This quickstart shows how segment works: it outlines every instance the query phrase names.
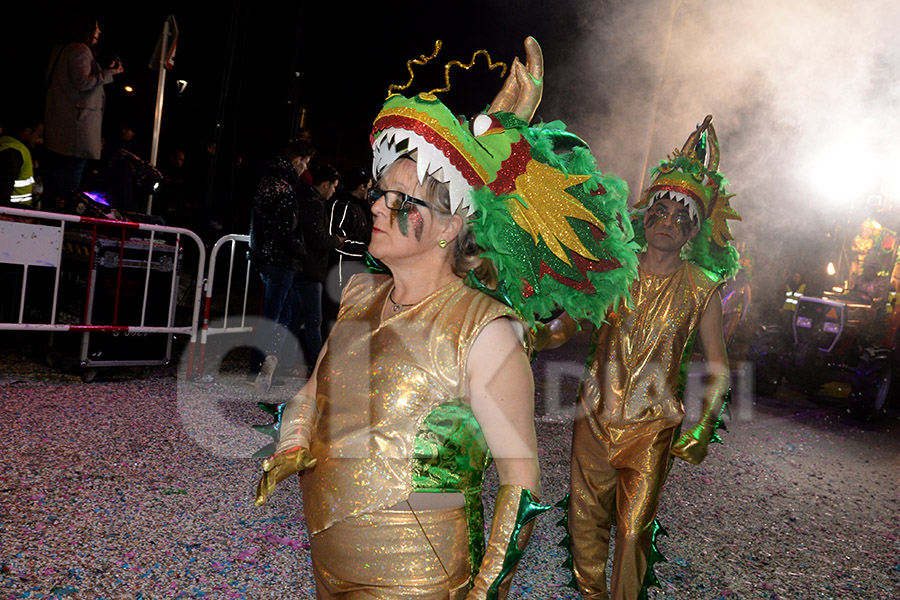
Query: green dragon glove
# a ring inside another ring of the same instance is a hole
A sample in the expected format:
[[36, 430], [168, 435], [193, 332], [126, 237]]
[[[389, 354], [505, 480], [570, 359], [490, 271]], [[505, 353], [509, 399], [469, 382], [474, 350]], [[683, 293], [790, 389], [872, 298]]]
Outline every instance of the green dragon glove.
[[466, 596], [466, 600], [501, 600], [507, 597], [512, 577], [528, 543], [537, 516], [551, 508], [538, 504], [531, 491], [521, 486], [501, 485], [496, 498], [490, 536], [486, 550], [473, 586]]
[[673, 445], [671, 453], [675, 456], [695, 465], [700, 464], [708, 453], [708, 445], [710, 441], [720, 441], [716, 435], [716, 430], [720, 425], [720, 415], [724, 406], [725, 395], [730, 383], [730, 375], [727, 371], [724, 373], [714, 374], [706, 376], [705, 389], [701, 417], [693, 427], [682, 435]]

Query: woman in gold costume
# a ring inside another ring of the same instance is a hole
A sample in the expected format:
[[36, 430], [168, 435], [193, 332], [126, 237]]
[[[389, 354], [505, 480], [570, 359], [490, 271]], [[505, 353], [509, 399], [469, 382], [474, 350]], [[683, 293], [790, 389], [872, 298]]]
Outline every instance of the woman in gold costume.
[[[276, 453], [264, 462], [255, 502], [261, 506], [280, 481], [299, 472], [318, 598], [465, 598], [469, 600], [505, 598], [537, 515], [548, 508], [536, 504], [540, 488], [534, 424], [534, 389], [529, 359], [530, 327], [534, 312], [556, 304], [602, 316], [608, 304], [623, 295], [634, 271], [621, 218], [626, 206], [617, 181], [598, 172], [587, 148], [557, 153], [554, 144], [573, 144], [557, 124], [545, 131], [528, 127], [541, 96], [543, 63], [538, 42], [528, 38], [526, 66], [517, 61], [491, 108], [467, 122], [454, 116], [431, 92], [407, 98], [391, 92], [375, 121], [372, 138], [376, 185], [369, 193], [374, 223], [369, 253], [387, 267], [391, 274], [356, 274], [344, 289], [337, 319], [308, 384], [284, 407]], [[493, 458], [500, 479], [489, 539], [485, 542], [481, 495], [484, 471]], [[579, 285], [571, 289], [554, 278]]]
[[[270, 484], [307, 467], [301, 481], [318, 597], [448, 598], [448, 592], [464, 598], [472, 577], [465, 495], [479, 492], [489, 447], [497, 467], [501, 486], [489, 549], [481, 563], [475, 588], [485, 590], [498, 578], [522, 501], [540, 489], [533, 416], [533, 382], [521, 323], [510, 308], [463, 284], [462, 276], [475, 258], [464, 250], [473, 242], [460, 214], [451, 214], [446, 186], [429, 177], [419, 184], [414, 159], [402, 158], [389, 167], [372, 192], [374, 225], [369, 252], [391, 269], [391, 275], [354, 276], [343, 295], [339, 318], [308, 384], [286, 407], [278, 453], [267, 462], [259, 496], [264, 500]], [[315, 398], [329, 400], [316, 419]], [[446, 446], [452, 438], [458, 447]]]

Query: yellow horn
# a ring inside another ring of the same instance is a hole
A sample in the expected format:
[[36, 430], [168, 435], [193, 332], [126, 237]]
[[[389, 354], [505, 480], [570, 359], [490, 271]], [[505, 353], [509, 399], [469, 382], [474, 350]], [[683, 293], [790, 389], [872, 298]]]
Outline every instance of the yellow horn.
[[693, 152], [697, 144], [700, 140], [700, 137], [705, 129], [711, 125], [712, 115], [707, 115], [702, 124], [696, 128], [686, 141], [681, 151], [681, 155], [686, 155]]
[[707, 150], [709, 158], [708, 165], [708, 171], [717, 173], [720, 159], [720, 149], [715, 130], [711, 122], [708, 127], [708, 150]]
[[543, 60], [541, 48], [536, 40], [532, 37], [528, 37], [525, 41], [526, 57], [526, 65], [523, 67], [520, 61], [516, 58], [505, 81], [490, 107], [488, 112], [511, 112], [526, 122], [530, 122], [541, 100], [543, 88]]

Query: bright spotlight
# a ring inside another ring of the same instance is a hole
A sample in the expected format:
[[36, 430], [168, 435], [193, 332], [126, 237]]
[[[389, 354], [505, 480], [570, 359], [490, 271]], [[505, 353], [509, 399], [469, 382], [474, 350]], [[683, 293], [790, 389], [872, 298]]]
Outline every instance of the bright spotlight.
[[833, 276], [836, 274], [836, 270], [833, 262], [829, 262], [826, 269], [827, 273], [829, 276]]
[[177, 84], [178, 94], [182, 94], [185, 90], [188, 84], [187, 80], [180, 79], [182, 80], [177, 80]]
[[[882, 159], [869, 135], [855, 128], [849, 127], [845, 131], [833, 132], [823, 139], [818, 140], [818, 144], [807, 155], [802, 171], [805, 180], [819, 198], [834, 207], [848, 207], [853, 203], [865, 198], [871, 189], [878, 189], [884, 170], [881, 163]], [[836, 173], [847, 173], [853, 176], [839, 177]]]
[[124, 89], [127, 93], [131, 93], [134, 91], [132, 86], [128, 85], [126, 85], [125, 87], [124, 85]]

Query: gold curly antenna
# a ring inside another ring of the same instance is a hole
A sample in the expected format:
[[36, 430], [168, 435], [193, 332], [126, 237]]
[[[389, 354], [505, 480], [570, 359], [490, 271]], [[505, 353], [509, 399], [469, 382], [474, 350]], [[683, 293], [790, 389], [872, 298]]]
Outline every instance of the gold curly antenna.
[[407, 61], [407, 69], [410, 75], [408, 82], [404, 85], [399, 85], [393, 84], [389, 86], [387, 98], [389, 98], [394, 95], [400, 90], [404, 90], [410, 87], [414, 78], [414, 73], [411, 65], [424, 65], [436, 57], [442, 45], [442, 40], [436, 40], [434, 50], [430, 56], [421, 55], [419, 58]]
[[[493, 61], [488, 51], [483, 49], [475, 52], [467, 65], [455, 60], [448, 63], [444, 66], [444, 87], [435, 89], [419, 95], [426, 99], [436, 99], [435, 94], [448, 91], [450, 90], [449, 73], [451, 67], [456, 66], [468, 70], [474, 65], [475, 61], [479, 55], [484, 55], [487, 60], [489, 70], [493, 70], [497, 68], [501, 68], [501, 77], [505, 76], [507, 69], [507, 64], [503, 62], [493, 62]], [[411, 85], [414, 79], [414, 74], [412, 65], [418, 65], [423, 66], [436, 57], [442, 46], [442, 40], [436, 40], [434, 50], [430, 56], [421, 55], [419, 58], [407, 61], [407, 68], [410, 75], [408, 82], [404, 85], [390, 85], [388, 89], [388, 99], [400, 91], [408, 89]]]
[[484, 55], [487, 60], [489, 70], [493, 70], [499, 67], [502, 69], [500, 76], [505, 76], [507, 69], [507, 64], [503, 62], [493, 62], [492, 58], [487, 50], [482, 49], [475, 52], [472, 56], [468, 64], [464, 64], [459, 61], [454, 60], [446, 64], [444, 68], [445, 76], [444, 81], [445, 84], [443, 88], [434, 89], [421, 96], [424, 98], [431, 99], [435, 98], [435, 94], [450, 91], [449, 72], [451, 67], [456, 66], [469, 70], [474, 64], [477, 56]]

